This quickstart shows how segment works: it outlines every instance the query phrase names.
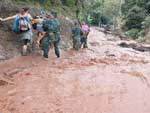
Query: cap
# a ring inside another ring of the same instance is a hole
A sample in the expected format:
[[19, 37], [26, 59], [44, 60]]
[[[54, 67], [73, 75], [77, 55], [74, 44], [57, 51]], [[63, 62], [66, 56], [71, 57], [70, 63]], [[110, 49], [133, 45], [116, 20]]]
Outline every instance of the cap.
[[43, 14], [45, 14], [45, 11], [43, 10], [39, 10], [38, 13], [42, 15]]

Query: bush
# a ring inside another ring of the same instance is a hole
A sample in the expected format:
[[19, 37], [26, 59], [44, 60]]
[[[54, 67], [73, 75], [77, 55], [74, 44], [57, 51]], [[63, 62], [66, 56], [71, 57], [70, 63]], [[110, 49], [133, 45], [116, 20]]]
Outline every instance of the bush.
[[147, 3], [145, 7], [147, 11], [147, 13], [150, 13], [150, 1], [147, 1]]
[[149, 28], [150, 26], [150, 16], [147, 16], [143, 22], [142, 23], [142, 28], [145, 29]]
[[125, 25], [128, 29], [129, 30], [134, 28], [137, 29], [141, 29], [142, 25], [143, 20], [144, 22], [145, 16], [143, 9], [137, 6], [134, 6], [133, 8], [129, 10], [129, 12], [127, 16]]
[[126, 36], [131, 37], [134, 39], [137, 39], [138, 37], [139, 29], [132, 29], [126, 32], [125, 33]]

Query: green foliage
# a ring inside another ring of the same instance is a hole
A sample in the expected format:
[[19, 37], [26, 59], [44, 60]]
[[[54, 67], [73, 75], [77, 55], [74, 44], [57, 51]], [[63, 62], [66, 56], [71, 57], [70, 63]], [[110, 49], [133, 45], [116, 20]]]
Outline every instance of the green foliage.
[[150, 17], [148, 16], [150, 12], [150, 1], [148, 0], [124, 0], [126, 1], [122, 4], [122, 8], [121, 8], [125, 23], [122, 27], [126, 29], [124, 30], [127, 30], [126, 34], [129, 36], [134, 37], [140, 37], [140, 39], [142, 39], [141, 37], [144, 37], [147, 33], [149, 31], [147, 31], [150, 27]]
[[16, 2], [23, 2], [28, 3], [33, 5], [37, 5], [43, 7], [45, 9], [50, 10], [51, 7], [60, 7], [61, 5], [61, 1], [59, 0], [13, 0]]
[[150, 16], [147, 16], [143, 22], [142, 24], [142, 28], [145, 29], [149, 28], [150, 26]]
[[74, 0], [61, 0], [61, 3], [65, 6], [70, 6], [70, 7], [74, 6], [75, 2]]
[[145, 8], [148, 14], [149, 12], [150, 14], [150, 1], [147, 1], [147, 5], [146, 3]]
[[86, 6], [85, 4], [86, 7], [81, 15], [82, 15], [81, 18], [85, 17], [84, 18], [84, 20], [86, 16], [87, 18], [86, 20], [91, 24], [97, 25], [102, 24], [112, 24], [116, 23], [114, 21], [114, 17], [118, 17], [117, 16], [119, 13], [119, 0], [92, 0], [94, 1], [90, 0], [89, 0], [87, 4], [86, 2]]
[[142, 25], [142, 23], [144, 20], [145, 16], [143, 11], [142, 8], [138, 7], [139, 6], [134, 6], [134, 7], [130, 9], [127, 16], [125, 25], [127, 28], [129, 30], [133, 28], [141, 29]]
[[126, 36], [131, 37], [135, 39], [138, 38], [139, 29], [132, 29], [126, 32], [125, 33]]

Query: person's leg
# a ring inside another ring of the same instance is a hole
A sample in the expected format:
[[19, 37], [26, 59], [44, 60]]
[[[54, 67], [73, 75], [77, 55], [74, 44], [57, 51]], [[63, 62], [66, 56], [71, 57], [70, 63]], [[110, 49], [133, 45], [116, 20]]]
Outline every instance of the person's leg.
[[87, 42], [87, 38], [84, 38], [84, 48], [88, 48]]
[[33, 43], [35, 42], [33, 42], [28, 39], [27, 40], [27, 50], [30, 54], [32, 52], [34, 47], [33, 48]]
[[75, 40], [74, 37], [72, 43], [73, 41], [73, 49], [75, 49]]
[[48, 58], [48, 55], [49, 51], [48, 47], [45, 47], [43, 50], [44, 53], [43, 54], [44, 58]]
[[84, 38], [82, 36], [81, 41], [81, 42], [80, 49], [84, 43]]
[[50, 44], [47, 37], [46, 37], [42, 39], [41, 42], [40, 46], [43, 51], [43, 57], [46, 59], [48, 59], [48, 56]]
[[23, 40], [22, 53], [23, 56], [26, 56], [27, 54], [27, 49], [28, 39], [23, 39]]
[[81, 38], [77, 37], [76, 39], [75, 48], [77, 50], [79, 50], [81, 46]]
[[38, 44], [37, 41], [37, 40], [42, 37], [42, 35], [39, 31], [37, 35], [38, 35], [38, 37], [36, 41], [36, 47], [38, 51], [38, 53], [43, 53], [41, 52], [42, 50], [42, 38], [39, 42]]
[[42, 47], [43, 53], [43, 57], [46, 59], [48, 59], [49, 47], [49, 45], [48, 44], [44, 44]]
[[27, 55], [28, 50], [30, 49], [30, 53], [32, 51], [31, 44], [33, 43], [32, 36], [32, 32], [30, 29], [29, 31], [21, 33], [21, 37], [23, 41], [22, 54], [23, 55]]
[[54, 45], [55, 53], [58, 58], [60, 57], [60, 51], [58, 45], [59, 45], [59, 41], [57, 41], [53, 43]]
[[74, 49], [77, 49], [77, 41], [74, 37], [73, 41], [73, 45]]

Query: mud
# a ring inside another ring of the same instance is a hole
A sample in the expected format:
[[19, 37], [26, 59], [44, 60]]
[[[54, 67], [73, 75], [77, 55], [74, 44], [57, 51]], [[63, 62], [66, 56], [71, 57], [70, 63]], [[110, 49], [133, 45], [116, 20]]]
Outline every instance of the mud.
[[150, 63], [149, 52], [144, 52], [146, 53], [136, 51], [131, 48], [123, 48], [119, 46], [120, 40], [116, 41], [108, 40], [109, 39], [115, 39], [111, 34], [106, 36], [93, 27], [89, 36], [89, 49], [83, 49], [78, 52], [71, 49], [67, 51], [61, 51], [62, 57], [59, 59], [55, 58], [54, 52], [51, 49], [49, 61], [44, 61], [41, 56], [37, 52], [31, 55], [26, 57], [19, 56], [4, 62], [0, 64], [0, 113], [150, 113], [150, 96], [150, 88], [149, 84], [150, 78], [150, 69], [149, 71]]

